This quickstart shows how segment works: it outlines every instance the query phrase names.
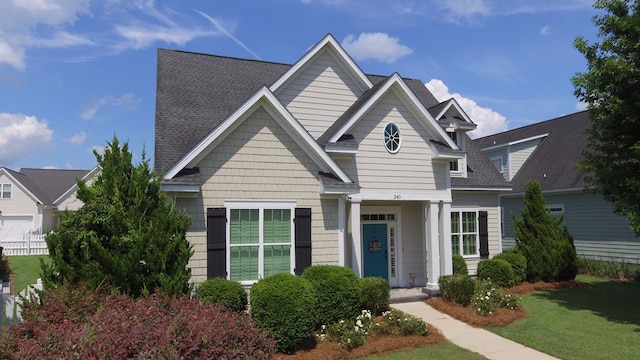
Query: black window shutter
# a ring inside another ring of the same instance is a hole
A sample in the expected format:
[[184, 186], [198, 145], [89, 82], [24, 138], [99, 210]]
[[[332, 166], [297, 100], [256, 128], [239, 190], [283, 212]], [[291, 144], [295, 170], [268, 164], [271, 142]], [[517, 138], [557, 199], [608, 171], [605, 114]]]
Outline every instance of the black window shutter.
[[311, 265], [311, 208], [295, 208], [295, 262], [294, 273], [297, 275], [301, 275], [305, 269]]
[[226, 208], [207, 208], [207, 278], [221, 277], [225, 279], [227, 275], [226, 270]]
[[488, 215], [487, 211], [479, 211], [479, 239], [480, 247], [479, 251], [481, 259], [485, 259], [489, 257], [488, 236]]

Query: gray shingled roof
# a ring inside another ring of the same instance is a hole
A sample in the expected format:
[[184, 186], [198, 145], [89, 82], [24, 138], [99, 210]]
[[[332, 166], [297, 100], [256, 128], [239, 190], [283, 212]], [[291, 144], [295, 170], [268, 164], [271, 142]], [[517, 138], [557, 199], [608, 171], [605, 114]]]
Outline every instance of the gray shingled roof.
[[82, 178], [90, 172], [90, 170], [75, 170], [53, 169], [45, 169], [25, 168], [15, 171], [5, 168], [11, 175], [31, 192], [35, 196], [41, 201], [43, 205], [52, 206], [54, 201], [76, 184], [76, 180]]
[[[157, 173], [164, 173], [178, 162], [199, 142], [213, 130], [262, 86], [269, 86], [279, 79], [292, 65], [172, 50], [158, 49], [158, 56], [154, 165]], [[479, 154], [469, 154], [470, 167], [476, 172], [470, 172], [471, 179], [462, 182], [457, 179], [454, 183], [465, 185], [504, 187], [506, 182], [502, 178], [498, 179], [489, 171], [482, 170], [485, 164], [475, 165], [473, 161], [484, 157]], [[420, 79], [402, 79], [426, 109], [432, 108], [440, 104]], [[367, 75], [375, 86], [365, 93], [347, 112], [343, 118], [359, 108], [389, 76]], [[199, 181], [198, 174], [190, 172], [182, 178], [179, 173], [174, 182], [189, 184]], [[317, 142], [322, 145], [340, 127], [339, 119]]]
[[585, 174], [575, 168], [575, 164], [582, 160], [582, 152], [586, 147], [588, 137], [587, 132], [592, 125], [588, 110], [557, 118], [474, 140], [473, 143], [480, 148], [493, 146], [549, 133], [540, 143], [512, 180], [513, 192], [522, 192], [527, 182], [531, 180], [537, 181], [541, 186], [542, 190], [554, 190], [580, 188], [585, 186], [584, 178]]
[[159, 49], [158, 54], [154, 165], [157, 173], [163, 173], [173, 166], [199, 142], [262, 86], [270, 85], [282, 76], [291, 66], [283, 64], [210, 55], [171, 50]]
[[465, 134], [465, 139], [467, 154], [467, 178], [451, 177], [452, 189], [461, 188], [511, 188], [511, 185], [490, 162], [489, 159], [480, 152], [480, 147]]

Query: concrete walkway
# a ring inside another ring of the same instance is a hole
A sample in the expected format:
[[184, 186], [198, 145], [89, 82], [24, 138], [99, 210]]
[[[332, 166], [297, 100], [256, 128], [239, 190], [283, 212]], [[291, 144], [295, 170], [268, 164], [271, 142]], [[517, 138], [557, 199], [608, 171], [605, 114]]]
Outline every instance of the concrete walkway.
[[422, 301], [398, 303], [391, 304], [391, 307], [407, 313], [421, 318], [441, 331], [444, 336], [451, 342], [456, 345], [482, 355], [489, 359], [498, 360], [510, 360], [514, 359], [523, 360], [552, 360], [557, 358], [524, 346], [511, 340], [506, 339], [486, 330], [473, 327], [450, 316], [436, 310]]

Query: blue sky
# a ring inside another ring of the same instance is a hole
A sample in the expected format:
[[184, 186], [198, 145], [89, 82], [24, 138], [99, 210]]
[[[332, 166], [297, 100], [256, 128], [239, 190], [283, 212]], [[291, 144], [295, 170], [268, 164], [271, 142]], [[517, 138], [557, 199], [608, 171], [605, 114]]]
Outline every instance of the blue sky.
[[138, 162], [144, 148], [148, 157], [153, 160], [156, 70], [157, 48], [167, 48], [293, 64], [312, 46], [328, 33], [333, 34], [365, 73], [387, 75], [397, 72], [403, 76], [422, 80], [441, 101], [455, 96], [478, 126], [477, 137], [557, 117], [584, 109], [574, 96], [570, 79], [577, 72], [586, 71], [586, 60], [572, 45], [579, 34], [593, 43], [597, 31], [591, 20], [595, 13], [592, 0], [428, 0], [421, 1], [337, 0], [251, 0], [216, 1], [194, 0], [0, 0], [0, 164], [16, 170], [23, 167], [90, 169], [97, 164], [92, 150], [101, 151], [115, 134], [121, 142], [127, 141]]

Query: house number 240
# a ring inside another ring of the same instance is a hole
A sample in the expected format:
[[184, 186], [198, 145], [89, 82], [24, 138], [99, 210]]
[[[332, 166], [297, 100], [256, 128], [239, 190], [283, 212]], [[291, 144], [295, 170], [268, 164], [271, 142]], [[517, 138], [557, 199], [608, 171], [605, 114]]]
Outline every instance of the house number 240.
[[394, 200], [399, 200], [401, 199], [401, 195], [399, 194], [394, 194], [393, 197]]

